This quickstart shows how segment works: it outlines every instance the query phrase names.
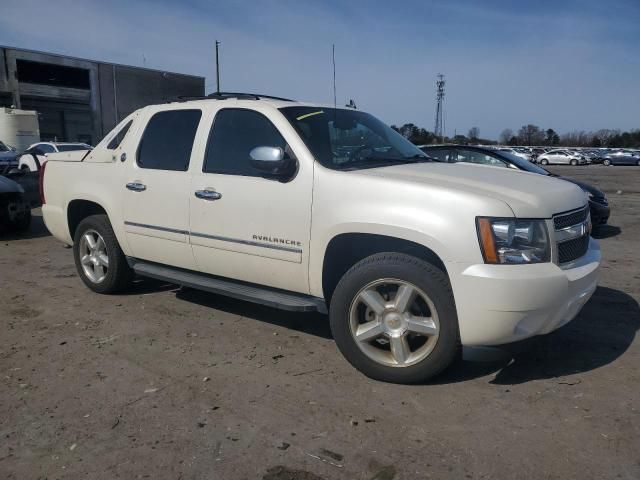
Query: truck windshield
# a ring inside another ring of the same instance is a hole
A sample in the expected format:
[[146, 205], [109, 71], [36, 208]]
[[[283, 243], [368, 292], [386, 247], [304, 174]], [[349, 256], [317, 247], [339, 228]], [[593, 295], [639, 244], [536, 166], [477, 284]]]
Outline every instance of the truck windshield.
[[398, 164], [431, 161], [424, 153], [401, 135], [370, 114], [354, 110], [311, 107], [286, 107], [280, 109], [301, 137], [317, 161], [327, 168], [338, 170], [349, 170], [378, 167]]

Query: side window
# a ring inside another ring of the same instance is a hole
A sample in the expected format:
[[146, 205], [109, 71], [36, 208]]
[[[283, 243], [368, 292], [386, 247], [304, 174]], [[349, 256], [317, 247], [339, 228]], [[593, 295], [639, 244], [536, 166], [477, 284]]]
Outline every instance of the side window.
[[201, 110], [174, 110], [156, 113], [149, 121], [138, 146], [137, 163], [142, 168], [177, 171], [184, 171], [188, 169], [191, 153], [197, 128], [202, 114]]
[[35, 145], [34, 148], [36, 148], [42, 152], [46, 154], [48, 153], [52, 153], [56, 151], [54, 147], [53, 146], [48, 144], [41, 143]]
[[429, 157], [434, 158], [442, 162], [447, 162], [452, 161], [452, 151], [447, 149], [429, 149], [424, 151]]
[[131, 119], [126, 125], [122, 127], [119, 131], [111, 140], [107, 146], [107, 149], [112, 150], [118, 148], [122, 141], [125, 137], [133, 122]]
[[472, 163], [495, 166], [499, 166], [506, 167], [506, 163], [505, 163], [489, 154], [483, 152], [473, 151], [474, 150], [458, 149], [458, 162], [463, 162]]
[[222, 109], [216, 114], [209, 137], [203, 168], [203, 172], [245, 176], [263, 176], [251, 166], [249, 153], [256, 147], [261, 146], [279, 147], [286, 151], [287, 147], [286, 142], [275, 126], [262, 114], [252, 110], [242, 109]]

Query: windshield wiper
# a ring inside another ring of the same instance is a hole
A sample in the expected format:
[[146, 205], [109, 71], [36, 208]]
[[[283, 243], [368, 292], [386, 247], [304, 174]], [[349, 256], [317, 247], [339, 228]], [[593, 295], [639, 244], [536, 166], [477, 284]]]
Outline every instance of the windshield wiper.
[[383, 166], [410, 163], [430, 162], [435, 161], [428, 156], [415, 154], [414, 156], [401, 158], [389, 158], [367, 157], [355, 161], [345, 162], [342, 166], [344, 170], [359, 168], [373, 168]]

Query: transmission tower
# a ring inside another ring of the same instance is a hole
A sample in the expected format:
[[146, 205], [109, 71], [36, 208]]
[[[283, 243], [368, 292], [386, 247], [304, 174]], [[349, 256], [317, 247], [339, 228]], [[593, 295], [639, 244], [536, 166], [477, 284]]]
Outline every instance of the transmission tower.
[[437, 75], [436, 87], [437, 97], [436, 95], [437, 102], [435, 124], [434, 133], [437, 138], [439, 137], [441, 142], [443, 141], [444, 133], [444, 121], [443, 102], [445, 94], [445, 82], [443, 73]]

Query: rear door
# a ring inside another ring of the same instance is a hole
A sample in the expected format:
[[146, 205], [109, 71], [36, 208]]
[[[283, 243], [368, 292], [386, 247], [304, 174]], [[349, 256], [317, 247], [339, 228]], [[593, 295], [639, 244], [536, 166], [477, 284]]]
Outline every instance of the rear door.
[[129, 162], [123, 182], [123, 209], [124, 227], [130, 249], [134, 257], [188, 269], [196, 269], [189, 241], [189, 198], [191, 183], [190, 165], [194, 143], [203, 112], [195, 107], [166, 110], [151, 109], [141, 121], [146, 126], [129, 142], [124, 142], [124, 148], [118, 147], [117, 161]]
[[195, 171], [190, 196], [190, 218], [191, 242], [198, 268], [203, 272], [302, 293], [308, 293], [308, 252], [310, 232], [313, 165], [299, 161], [297, 172], [287, 179], [266, 178], [251, 166], [249, 152], [257, 146], [280, 147], [290, 156], [296, 157], [292, 147], [297, 141], [299, 149], [301, 141], [283, 116], [266, 107], [260, 107], [264, 110], [242, 108], [222, 108], [216, 111], [208, 138], [202, 167]]

